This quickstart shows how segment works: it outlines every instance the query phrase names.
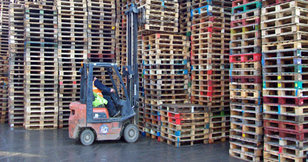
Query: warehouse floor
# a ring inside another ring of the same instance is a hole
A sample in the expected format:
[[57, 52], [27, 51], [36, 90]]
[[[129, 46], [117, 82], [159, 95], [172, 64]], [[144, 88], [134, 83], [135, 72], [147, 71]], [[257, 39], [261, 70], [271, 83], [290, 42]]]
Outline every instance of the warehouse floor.
[[123, 141], [96, 142], [93, 146], [83, 146], [75, 141], [68, 138], [68, 134], [67, 129], [36, 131], [29, 131], [22, 129], [12, 129], [7, 125], [0, 125], [0, 161], [49, 161], [47, 162], [56, 161], [118, 161], [186, 161], [221, 162], [231, 162], [240, 161], [229, 156], [228, 151], [229, 147], [228, 142], [215, 144], [202, 145], [198, 145], [191, 147], [187, 146], [178, 148], [143, 137], [142, 136], [136, 144], [128, 144]]

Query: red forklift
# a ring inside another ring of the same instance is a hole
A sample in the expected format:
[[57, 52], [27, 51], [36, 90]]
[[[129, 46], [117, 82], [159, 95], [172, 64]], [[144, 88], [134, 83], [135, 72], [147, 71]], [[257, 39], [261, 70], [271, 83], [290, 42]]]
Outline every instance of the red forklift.
[[[99, 141], [106, 140], [118, 140], [122, 137], [124, 137], [125, 141], [130, 143], [138, 141], [139, 136], [139, 132], [138, 128], [135, 124], [134, 116], [136, 115], [135, 110], [138, 106], [139, 96], [139, 82], [138, 75], [137, 52], [137, 35], [138, 23], [142, 23], [138, 18], [138, 13], [145, 12], [144, 8], [139, 9], [132, 3], [128, 11], [126, 11], [127, 19], [127, 35], [129, 39], [127, 41], [127, 51], [128, 65], [122, 68], [123, 70], [123, 77], [127, 77], [127, 88], [125, 85], [119, 71], [121, 68], [112, 63], [90, 63], [84, 64], [80, 71], [81, 71], [81, 81], [80, 102], [72, 102], [70, 105], [69, 130], [69, 138], [80, 140], [83, 145], [91, 145], [95, 140]], [[106, 107], [97, 108], [93, 108], [92, 103], [94, 99], [92, 82], [93, 84], [93, 68], [104, 68], [108, 73], [113, 85], [113, 89], [115, 89], [115, 96], [114, 103], [120, 107], [120, 116], [116, 117], [110, 117]], [[115, 81], [113, 77], [115, 74], [120, 82], [120, 89], [122, 88], [124, 92], [124, 97], [120, 98]]]

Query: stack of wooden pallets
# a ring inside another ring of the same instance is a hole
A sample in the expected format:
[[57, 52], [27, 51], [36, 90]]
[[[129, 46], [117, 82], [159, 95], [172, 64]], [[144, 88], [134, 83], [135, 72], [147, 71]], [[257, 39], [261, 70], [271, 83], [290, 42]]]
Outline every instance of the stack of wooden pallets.
[[25, 119], [24, 125], [26, 129], [38, 129], [57, 128], [58, 124], [58, 62], [57, 55], [58, 57], [57, 30], [57, 14], [55, 6], [46, 5], [30, 3], [25, 3], [25, 19], [24, 23], [25, 29], [25, 78], [24, 82], [25, 84], [24, 94], [25, 102]]
[[202, 143], [208, 143], [210, 129], [209, 126], [209, 109], [204, 107], [200, 105], [186, 104], [163, 104], [160, 109], [161, 121], [161, 140], [166, 142], [166, 143], [174, 145], [178, 147], [185, 145], [192, 145]]
[[[88, 46], [88, 62], [107, 62], [112, 63], [116, 61], [115, 54], [115, 18], [116, 20], [115, 11], [115, 0], [87, 0], [88, 24], [87, 30]], [[112, 83], [110, 78], [106, 70], [102, 68], [95, 68], [93, 74], [99, 79], [106, 85], [112, 87]]]
[[191, 97], [192, 103], [202, 105], [207, 107], [211, 110], [210, 129], [211, 127], [210, 141], [211, 143], [216, 140], [220, 140], [224, 141], [229, 134], [230, 125], [229, 118], [230, 105], [229, 100], [229, 56], [230, 26], [227, 25], [230, 20], [230, 15], [225, 8], [228, 3], [223, 1], [192, 1], [192, 10], [191, 14], [192, 18], [191, 47], [191, 80], [192, 78]]
[[0, 123], [5, 123], [8, 119], [8, 70], [9, 60], [8, 62], [9, 54], [9, 4], [9, 0], [2, 0], [0, 3], [0, 54]]
[[59, 127], [68, 127], [68, 120], [70, 112], [69, 108], [69, 104], [73, 101], [78, 101], [80, 93], [80, 74], [79, 70], [82, 63], [87, 61], [88, 44], [87, 41], [87, 1], [85, 0], [68, 0], [70, 1], [62, 0], [57, 0], [58, 18], [58, 42], [59, 46], [58, 50], [59, 72]]
[[145, 102], [144, 87], [144, 83], [143, 66], [143, 40], [142, 42], [143, 37], [144, 36], [140, 35], [138, 37], [138, 65], [139, 83], [139, 105], [137, 119], [138, 117], [138, 124], [139, 128], [142, 132], [144, 131], [145, 121], [144, 115], [145, 109]]
[[191, 32], [191, 16], [192, 4], [192, 0], [179, 0], [179, 31], [182, 35], [183, 34], [187, 36], [190, 36]]
[[[155, 0], [137, 0], [137, 6], [139, 7], [143, 6], [146, 10], [144, 14], [145, 22], [139, 27], [138, 34], [138, 66], [139, 78], [140, 104], [138, 112], [138, 124], [141, 131], [146, 134], [158, 139], [160, 138], [159, 112], [159, 105], [169, 100], [165, 97], [167, 87], [158, 87], [155, 91], [155, 87], [161, 82], [162, 86], [165, 84], [164, 80], [168, 79], [167, 75], [163, 77], [161, 72], [165, 70], [168, 66], [172, 67], [174, 64], [171, 59], [170, 62], [161, 62], [161, 59], [167, 60], [167, 58], [158, 58], [159, 63], [155, 64], [155, 58], [151, 58], [148, 56], [153, 55], [154, 49], [159, 49], [157, 57], [160, 55], [167, 55], [168, 50], [164, 47], [158, 45], [161, 43], [156, 43], [151, 39], [159, 38], [161, 34], [165, 33], [161, 39], [167, 39], [173, 37], [176, 32], [178, 32], [178, 1], [176, 0], [167, 1]], [[173, 59], [173, 53], [171, 52], [177, 49], [170, 49], [169, 57]], [[171, 43], [178, 40], [170, 40], [171, 46], [178, 46]], [[130, 6], [130, 0], [125, 7], [127, 10]], [[126, 17], [124, 17], [123, 22], [124, 26], [126, 26]], [[183, 49], [183, 55], [188, 54]], [[166, 83], [166, 86], [170, 85], [172, 83]], [[173, 101], [173, 97], [168, 99]], [[180, 44], [184, 44], [186, 42], [181, 42]], [[150, 43], [155, 46], [149, 46]], [[126, 58], [124, 54], [123, 56], [124, 60]], [[159, 52], [163, 49], [163, 53]], [[123, 60], [124, 64], [127, 61]], [[162, 91], [165, 94], [161, 94]], [[147, 55], [147, 58], [144, 56]]]
[[261, 60], [261, 40], [260, 21], [261, 13], [260, 15], [262, 1], [258, 0], [238, 0], [233, 1], [232, 8], [231, 37], [231, 41], [230, 46], [231, 50], [230, 59], [231, 66], [230, 70], [230, 74], [231, 115], [230, 151], [230, 155], [237, 158], [250, 161], [262, 161], [263, 141], [262, 108], [262, 86], [261, 81], [262, 77]]
[[146, 10], [145, 17], [145, 23], [144, 25], [140, 27], [140, 31], [144, 34], [150, 34], [160, 32], [175, 33], [179, 31], [178, 29], [179, 13], [179, 5], [178, 0], [167, 0], [169, 1], [163, 0], [137, 0], [138, 5], [140, 6], [144, 6]]
[[263, 74], [264, 126], [265, 130], [264, 145], [264, 161], [292, 161], [301, 162], [306, 161], [308, 148], [306, 147], [308, 131], [307, 127], [308, 123], [307, 119], [308, 115], [306, 111], [308, 108], [308, 72], [307, 74], [308, 54], [308, 2], [303, 0], [295, 0], [289, 1], [282, 0], [278, 1], [267, 1], [263, 3], [261, 23], [262, 34], [263, 68]]
[[24, 5], [20, 4], [10, 4], [9, 11], [10, 15], [9, 22], [9, 36], [10, 34], [9, 43], [9, 58], [10, 56], [9, 75], [9, 123], [11, 127], [18, 127], [23, 126], [24, 120], [24, 74], [25, 70], [24, 63], [24, 48], [25, 50], [24, 43], [24, 16], [25, 12], [24, 9]]
[[184, 51], [186, 51], [187, 45], [185, 40], [186, 38], [185, 36], [170, 34], [151, 34], [143, 37], [143, 62], [144, 90], [145, 100], [144, 117], [145, 121], [144, 132], [150, 135], [154, 138], [160, 139], [160, 108], [159, 110], [161, 104], [171, 104], [184, 103], [188, 102], [188, 70], [187, 61], [188, 53]]
[[115, 4], [114, 0], [87, 0], [88, 14], [88, 26], [87, 30], [88, 38], [88, 58], [90, 62], [113, 62], [115, 58], [115, 20], [116, 19], [115, 14]]
[[121, 65], [121, 55], [122, 43], [122, 39], [121, 39], [123, 34], [122, 21], [123, 17], [121, 13], [123, 12], [122, 7], [123, 5], [122, 0], [116, 0], [115, 3], [115, 10], [116, 14], [115, 25], [115, 51], [116, 63], [119, 65]]
[[116, 31], [116, 36], [117, 40], [116, 49], [117, 53], [116, 55], [117, 59], [117, 63], [120, 65], [125, 66], [127, 61], [126, 58], [126, 17], [125, 12], [128, 8], [128, 2], [125, 0], [118, 0], [116, 11], [117, 11]]

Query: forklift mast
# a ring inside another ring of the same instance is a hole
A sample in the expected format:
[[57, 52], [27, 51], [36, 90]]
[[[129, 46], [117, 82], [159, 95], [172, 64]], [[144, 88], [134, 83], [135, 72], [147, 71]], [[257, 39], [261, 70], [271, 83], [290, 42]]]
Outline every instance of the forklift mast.
[[[127, 36], [126, 34], [127, 42], [127, 50], [126, 54], [127, 58], [127, 66], [124, 67], [125, 69], [127, 80], [127, 90], [129, 98], [131, 103], [131, 107], [135, 108], [138, 107], [139, 95], [139, 86], [138, 65], [138, 38], [137, 40], [138, 32], [138, 26], [142, 24], [143, 20], [142, 19], [138, 20], [138, 16], [140, 13], [144, 14], [145, 10], [144, 8], [137, 8], [136, 4], [131, 2], [131, 6], [129, 8], [125, 13], [127, 16]], [[143, 15], [140, 16], [143, 17]]]

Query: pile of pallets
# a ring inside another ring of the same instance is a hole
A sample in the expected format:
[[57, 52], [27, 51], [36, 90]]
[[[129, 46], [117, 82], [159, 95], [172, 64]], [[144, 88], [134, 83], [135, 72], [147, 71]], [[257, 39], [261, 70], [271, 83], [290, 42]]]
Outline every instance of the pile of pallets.
[[114, 0], [87, 0], [88, 14], [88, 26], [87, 30], [88, 38], [88, 58], [90, 62], [114, 62], [115, 58], [115, 18], [116, 20], [115, 13], [115, 4]]
[[160, 109], [161, 131], [161, 141], [174, 145], [178, 147], [185, 145], [192, 145], [201, 143], [202, 144], [208, 143], [210, 129], [209, 126], [209, 109], [205, 107], [200, 105], [186, 104], [163, 104]]
[[121, 65], [121, 58], [122, 40], [123, 30], [122, 25], [122, 21], [123, 17], [121, 13], [123, 12], [122, 7], [123, 5], [122, 0], [116, 0], [115, 3], [115, 10], [116, 14], [115, 25], [115, 55], [116, 63], [119, 65]]
[[9, 0], [2, 0], [0, 3], [0, 123], [5, 123], [8, 119], [8, 67], [9, 61], [8, 63], [9, 53], [9, 4]]
[[229, 115], [230, 108], [229, 97], [229, 47], [230, 35], [230, 27], [227, 25], [230, 20], [230, 14], [225, 10], [223, 0], [214, 5], [211, 1], [192, 1], [192, 7], [193, 9], [191, 13], [192, 19], [191, 44], [191, 80], [192, 78], [191, 97], [192, 103], [202, 105], [207, 107], [211, 110], [210, 129], [211, 127], [210, 144], [217, 140], [224, 141], [229, 134], [230, 125], [229, 120], [230, 120]]
[[57, 0], [58, 18], [58, 41], [59, 47], [58, 51], [59, 69], [59, 128], [68, 126], [68, 120], [70, 112], [69, 105], [72, 101], [78, 101], [80, 94], [80, 74], [79, 70], [82, 63], [87, 61], [88, 44], [87, 41], [87, 4], [86, 0], [80, 0], [82, 1], [74, 0]]
[[24, 74], [25, 70], [24, 63], [24, 14], [24, 5], [18, 4], [10, 4], [9, 11], [10, 15], [9, 22], [9, 36], [10, 34], [9, 43], [9, 55], [10, 59], [9, 72], [9, 125], [12, 127], [18, 127], [23, 126], [24, 120]]
[[308, 131], [307, 127], [308, 123], [307, 119], [308, 99], [308, 75], [307, 71], [308, 57], [308, 1], [296, 0], [288, 1], [282, 0], [280, 1], [268, 1], [263, 3], [261, 23], [262, 34], [263, 68], [263, 91], [264, 127], [265, 131], [264, 144], [264, 161], [291, 161], [302, 162], [306, 160], [308, 150], [306, 145], [308, 141], [307, 138]]
[[182, 35], [183, 34], [187, 36], [190, 36], [191, 28], [191, 16], [192, 4], [192, 0], [179, 0], [179, 31]]
[[138, 125], [140, 130], [143, 131], [143, 129], [145, 125], [144, 113], [145, 103], [144, 87], [144, 83], [143, 68], [144, 68], [143, 61], [143, 44], [144, 46], [143, 40], [142, 42], [143, 37], [142, 35], [138, 35], [138, 60], [137, 58], [138, 63], [138, 67], [139, 83], [139, 105], [137, 119], [138, 117]]
[[230, 61], [231, 65], [230, 70], [230, 79], [231, 117], [230, 148], [230, 155], [237, 158], [250, 161], [260, 161], [262, 157], [263, 145], [262, 105], [261, 97], [262, 91], [262, 86], [261, 82], [262, 77], [261, 58], [261, 39], [260, 22], [261, 1], [235, 0], [232, 5], [232, 17], [231, 26]]
[[26, 129], [38, 129], [57, 128], [58, 124], [58, 64], [57, 24], [57, 14], [55, 6], [44, 5], [31, 3], [25, 3], [25, 19], [24, 23], [25, 29], [25, 81], [24, 80], [25, 86], [24, 92], [25, 104], [24, 125]]
[[140, 27], [139, 31], [140, 31], [144, 34], [150, 34], [159, 32], [162, 33], [175, 33], [179, 31], [178, 29], [179, 17], [179, 5], [178, 0], [167, 0], [169, 1], [163, 0], [137, 0], [138, 5], [140, 6], [144, 6], [146, 11], [145, 12], [145, 20], [144, 25]]
[[[147, 10], [143, 14], [143, 21], [139, 24], [138, 35], [138, 62], [139, 84], [139, 96], [138, 121], [138, 125], [141, 131], [145, 134], [150, 135], [154, 138], [159, 138], [160, 134], [160, 127], [157, 123], [153, 125], [151, 121], [158, 121], [160, 101], [164, 94], [161, 95], [160, 92], [163, 92], [165, 87], [156, 90], [149, 84], [157, 84], [163, 80], [169, 78], [164, 76], [163, 77], [158, 73], [163, 71], [166, 67], [161, 68], [163, 65], [159, 63], [153, 70], [153, 66], [157, 65], [153, 62], [148, 62], [151, 60], [155, 60], [155, 58], [149, 58], [150, 54], [153, 55], [153, 53], [148, 53], [154, 49], [161, 50], [161, 48], [165, 48], [158, 45], [153, 47], [148, 45], [150, 44], [149, 38], [153, 39], [156, 35], [155, 33], [161, 33], [157, 35], [158, 36], [164, 33], [169, 33], [163, 36], [169, 37], [173, 37], [172, 33], [178, 32], [178, 5], [179, 5], [177, 0], [166, 1], [154, 0], [137, 0], [137, 7], [143, 7]], [[127, 62], [126, 58], [126, 30], [125, 32], [126, 24], [126, 17], [123, 12], [122, 26], [123, 30], [123, 45], [124, 47], [122, 51], [122, 65]], [[125, 1], [123, 7], [124, 10], [128, 9], [132, 1]], [[151, 98], [155, 97], [154, 93], [157, 93], [156, 103], [151, 103]], [[151, 116], [149, 115], [150, 111], [157, 115]], [[151, 83], [152, 78], [159, 82], [154, 81]], [[145, 91], [146, 84], [148, 84], [148, 88]], [[163, 54], [157, 56], [166, 54], [166, 50], [162, 49], [165, 50]], [[154, 71], [159, 71], [156, 75]], [[168, 56], [172, 57], [171, 52]], [[155, 42], [151, 42], [151, 44], [155, 44]], [[172, 51], [175, 49], [171, 49], [168, 51]], [[171, 62], [170, 66], [174, 65]], [[145, 59], [147, 59], [147, 63], [146, 64]], [[168, 63], [162, 63], [168, 65]], [[171, 97], [170, 100], [174, 100]], [[146, 101], [149, 103], [146, 105]], [[149, 56], [146, 58], [145, 55]], [[147, 90], [147, 96], [145, 95], [146, 93]], [[181, 42], [182, 44], [185, 42]], [[154, 79], [157, 77], [158, 79]], [[167, 98], [164, 102], [166, 102]]]
[[185, 41], [186, 37], [181, 35], [161, 34], [151, 34], [143, 37], [143, 75], [145, 101], [144, 113], [144, 117], [145, 121], [144, 126], [144, 132], [150, 135], [154, 138], [160, 139], [160, 110], [159, 108], [161, 104], [171, 104], [184, 103], [188, 102], [188, 70], [187, 61], [188, 53], [184, 51], [186, 51], [187, 45]]
[[116, 25], [116, 42], [117, 40], [116, 49], [116, 55], [117, 63], [120, 65], [125, 66], [127, 62], [126, 57], [126, 17], [125, 12], [128, 8], [128, 2], [125, 1], [127, 0], [118, 0], [117, 3], [116, 10], [117, 14]]
[[[115, 0], [88, 0], [87, 3], [88, 11], [87, 9], [88, 15], [88, 33], [87, 31], [88, 37], [88, 62], [101, 62], [114, 63], [116, 62], [115, 53], [115, 18], [116, 20], [115, 11]], [[104, 68], [94, 68], [93, 75], [99, 79], [105, 86], [113, 87], [111, 79], [106, 69]], [[114, 77], [117, 83], [116, 77]]]

